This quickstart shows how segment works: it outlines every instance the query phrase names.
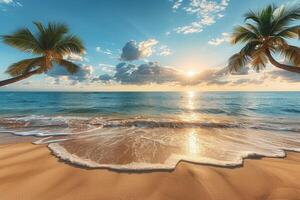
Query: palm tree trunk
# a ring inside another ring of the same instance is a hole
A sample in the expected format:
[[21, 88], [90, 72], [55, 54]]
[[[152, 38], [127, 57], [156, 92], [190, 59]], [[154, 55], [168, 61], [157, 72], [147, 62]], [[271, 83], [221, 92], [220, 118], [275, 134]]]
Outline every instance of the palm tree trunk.
[[269, 51], [267, 51], [266, 54], [271, 64], [278, 68], [291, 72], [298, 73], [300, 73], [300, 67], [293, 66], [282, 64], [278, 62], [274, 59]]
[[38, 73], [38, 70], [34, 70], [32, 71], [27, 73], [16, 77], [11, 78], [6, 80], [0, 81], [0, 87], [10, 84], [15, 82], [20, 81], [29, 77], [33, 75]]

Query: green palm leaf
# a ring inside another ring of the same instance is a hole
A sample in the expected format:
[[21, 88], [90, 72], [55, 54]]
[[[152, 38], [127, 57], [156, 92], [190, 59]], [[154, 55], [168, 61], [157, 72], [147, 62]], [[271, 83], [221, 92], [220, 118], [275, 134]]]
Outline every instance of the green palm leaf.
[[247, 55], [242, 52], [235, 54], [234, 55], [230, 57], [229, 61], [228, 68], [230, 72], [238, 72], [248, 64], [250, 60], [248, 55]]
[[[274, 5], [270, 5], [265, 8], [257, 12], [251, 11], [245, 14], [245, 21], [247, 21], [244, 26], [236, 26], [232, 35], [232, 44], [245, 43], [245, 45], [239, 53], [232, 56], [229, 60], [229, 69], [236, 71], [248, 64], [249, 62], [253, 69], [257, 71], [264, 69], [269, 61], [275, 66], [288, 71], [300, 73], [300, 52], [299, 48], [288, 44], [287, 39], [300, 39], [300, 25], [294, 23], [300, 19], [300, 6], [289, 7], [283, 6], [279, 7], [279, 8]], [[271, 55], [276, 53], [279, 53], [296, 66], [285, 65], [277, 62]]]
[[254, 40], [258, 40], [259, 39], [257, 34], [248, 28], [243, 26], [236, 26], [234, 29], [234, 31], [231, 38], [231, 43], [235, 44], [238, 43], [246, 43]]
[[298, 39], [300, 39], [300, 25], [296, 25], [296, 26], [289, 27], [282, 30], [278, 33], [275, 35], [277, 36], [293, 39], [293, 38]]
[[72, 53], [76, 54], [80, 54], [84, 53], [85, 49], [83, 44], [81, 40], [77, 36], [69, 35], [67, 36], [66, 36], [59, 41], [54, 48], [54, 52], [55, 51], [60, 54], [63, 55], [71, 54]]
[[292, 63], [297, 66], [300, 66], [300, 48], [297, 48], [299, 47], [289, 45], [289, 46], [285, 47], [287, 48], [282, 48], [281, 50], [281, 54], [284, 55], [286, 60], [291, 62]]
[[[29, 73], [33, 70], [37, 70], [37, 73], [44, 73], [48, 71], [52, 68], [53, 64], [51, 63], [56, 62], [63, 67], [72, 74], [78, 72], [79, 66], [69, 61], [63, 59], [64, 56], [74, 53], [75, 54], [83, 54], [85, 50], [83, 43], [80, 38], [74, 35], [69, 34], [69, 28], [65, 24], [57, 23], [50, 23], [46, 26], [39, 22], [33, 22], [36, 28], [36, 32], [32, 33], [29, 29], [23, 28], [17, 31], [10, 35], [5, 35], [1, 37], [5, 43], [13, 47], [25, 52], [29, 52], [35, 54], [41, 55], [41, 57], [23, 60], [19, 62], [15, 63], [8, 67], [6, 72], [12, 76], [23, 76], [22, 78], [18, 79], [19, 78], [13, 79], [17, 81], [22, 79], [26, 77], [26, 73], [31, 74], [27, 77], [34, 75]], [[11, 83], [11, 81], [2, 81], [0, 84], [2, 86], [8, 83]]]
[[266, 54], [265, 54], [262, 49], [261, 51], [256, 51], [252, 54], [251, 59], [251, 63], [250, 63], [252, 68], [257, 72], [261, 71], [261, 70], [265, 69], [267, 62], [268, 64], [268, 59]]
[[244, 19], [245, 21], [250, 20], [251, 20], [257, 23], [258, 24], [260, 24], [260, 18], [259, 13], [254, 12], [254, 11], [251, 10], [244, 15]]
[[300, 19], [300, 6], [297, 6], [289, 7], [282, 6], [276, 10], [273, 15], [274, 18], [273, 23], [273, 32], [279, 31], [284, 28], [288, 26], [295, 20], [296, 20]]
[[66, 69], [69, 73], [73, 74], [77, 73], [80, 68], [79, 66], [72, 62], [62, 59], [58, 62], [58, 64]]
[[29, 29], [25, 28], [24, 28], [17, 31], [11, 35], [6, 35], [2, 36], [3, 42], [22, 51], [37, 54], [41, 54], [43, 51], [40, 46], [39, 42], [31, 32]]
[[14, 77], [17, 76], [22, 75], [29, 72], [30, 71], [38, 67], [42, 66], [45, 60], [45, 57], [37, 57], [39, 58], [26, 59], [13, 64], [10, 66], [8, 68], [6, 72], [7, 73]]
[[248, 43], [243, 47], [241, 51], [242, 53], [247, 55], [250, 56], [259, 48], [260, 48], [261, 44], [262, 43], [258, 40], [254, 40], [254, 41]]

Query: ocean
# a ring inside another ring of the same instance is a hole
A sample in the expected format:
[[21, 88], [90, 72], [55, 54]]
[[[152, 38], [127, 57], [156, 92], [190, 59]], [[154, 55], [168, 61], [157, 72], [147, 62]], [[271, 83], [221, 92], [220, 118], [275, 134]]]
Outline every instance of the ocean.
[[189, 91], [187, 92], [0, 92], [0, 139], [0, 143], [22, 140], [26, 138], [37, 145], [46, 144], [55, 156], [68, 163], [89, 168], [107, 168], [117, 170], [173, 170], [180, 161], [221, 166], [238, 166], [243, 164], [243, 159], [249, 157], [285, 157], [285, 150], [300, 151], [300, 92], [197, 92]]

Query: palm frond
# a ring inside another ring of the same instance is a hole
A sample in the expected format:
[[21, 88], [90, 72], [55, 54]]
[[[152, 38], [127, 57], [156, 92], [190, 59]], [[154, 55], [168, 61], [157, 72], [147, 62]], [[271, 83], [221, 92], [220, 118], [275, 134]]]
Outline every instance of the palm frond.
[[252, 58], [252, 55], [260, 48], [261, 42], [258, 40], [247, 43], [244, 47], [243, 47], [239, 53], [233, 55], [229, 60], [228, 68], [230, 72], [238, 72], [250, 62]]
[[47, 36], [48, 36], [47, 30], [46, 30], [47, 28], [40, 22], [34, 22], [35, 26], [36, 26], [37, 30], [36, 36], [38, 41], [39, 41], [41, 47], [44, 51], [49, 49], [48, 46], [48, 40], [49, 40]]
[[37, 33], [37, 37], [41, 45], [41, 48], [44, 50], [49, 50], [53, 49], [58, 42], [62, 39], [63, 39], [64, 35], [68, 33], [69, 29], [67, 25], [60, 23], [54, 23], [52, 22], [48, 23], [48, 26], [44, 26], [43, 24], [39, 22], [35, 22], [36, 27], [38, 31]]
[[286, 61], [288, 61], [294, 64], [295, 65], [300, 67], [300, 48], [299, 48], [295, 46], [290, 45], [285, 48], [282, 48], [281, 50], [281, 54], [285, 57]]
[[13, 64], [10, 66], [8, 68], [6, 72], [7, 73], [12, 76], [14, 77], [17, 76], [24, 74], [38, 67], [42, 66], [45, 58], [43, 57], [37, 57], [39, 58], [26, 59]]
[[242, 53], [247, 55], [251, 57], [251, 56], [253, 53], [254, 52], [260, 47], [261, 43], [259, 40], [255, 40], [253, 41], [252, 41], [246, 44], [241, 50]]
[[254, 41], [259, 39], [258, 35], [254, 32], [246, 27], [242, 26], [237, 26], [234, 28], [234, 32], [232, 34], [231, 39], [231, 43], [235, 44], [238, 43], [244, 43]]
[[231, 73], [234, 72], [238, 72], [243, 68], [249, 63], [249, 56], [242, 52], [240, 52], [235, 54], [229, 58], [228, 68]]
[[236, 71], [250, 62], [250, 63], [254, 70], [259, 71], [265, 68], [271, 58], [270, 53], [275, 53], [280, 52], [290, 62], [300, 67], [300, 48], [288, 45], [287, 39], [300, 38], [300, 25], [292, 24], [293, 21], [300, 19], [300, 5], [289, 7], [282, 6], [278, 8], [274, 5], [270, 5], [258, 12], [249, 11], [245, 16], [245, 21], [251, 21], [243, 26], [238, 26], [234, 29], [234, 33], [232, 35], [232, 44], [241, 43], [246, 43], [246, 44], [239, 53], [232, 56], [229, 61], [229, 69]]
[[291, 7], [281, 6], [281, 7], [274, 11], [273, 16], [274, 18], [272, 26], [273, 30], [271, 31], [275, 33], [278, 32], [279, 32], [287, 27], [295, 20], [296, 20], [300, 19], [300, 6], [295, 6]]
[[3, 42], [9, 45], [22, 51], [27, 52], [38, 54], [42, 53], [42, 50], [38, 41], [28, 28], [24, 28], [17, 31], [10, 35], [6, 35], [2, 36]]
[[69, 30], [67, 26], [68, 25], [56, 23], [49, 23], [47, 29], [46, 28], [46, 33], [45, 37], [48, 38], [45, 40], [49, 41], [47, 43], [47, 48], [50, 49], [54, 49], [58, 42], [59, 42], [63, 39], [64, 35], [68, 33]]
[[80, 54], [84, 53], [85, 49], [85, 48], [81, 39], [73, 35], [67, 35], [69, 36], [65, 36], [61, 41], [57, 43], [54, 50], [58, 53], [64, 55], [70, 54], [72, 53], [76, 54]]
[[244, 17], [244, 21], [251, 20], [257, 23], [258, 24], [262, 23], [260, 21], [259, 13], [255, 12], [251, 10], [245, 14]]
[[258, 72], [262, 70], [263, 69], [265, 69], [266, 65], [268, 62], [268, 58], [264, 51], [262, 50], [260, 51], [256, 51], [252, 54], [251, 59], [251, 63], [250, 63], [252, 68], [256, 71]]
[[246, 23], [245, 26], [246, 28], [257, 35], [257, 36], [260, 35], [259, 29], [258, 26], [248, 23]]
[[261, 10], [260, 15], [260, 22], [261, 22], [258, 27], [259, 31], [262, 36], [269, 36], [271, 33], [273, 29], [272, 27], [273, 21], [273, 14], [277, 7], [274, 5], [272, 4]]
[[78, 72], [80, 68], [78, 65], [72, 62], [65, 60], [66, 59], [62, 59], [58, 61], [58, 64], [66, 69], [69, 73], [74, 74]]
[[274, 37], [273, 37], [270, 39], [268, 44], [269, 50], [270, 51], [273, 53], [275, 53], [277, 51], [281, 51], [281, 49], [286, 48], [288, 46], [288, 42], [283, 38], [285, 37], [276, 36]]
[[17, 76], [28, 72], [33, 69], [37, 69], [38, 73], [43, 73], [47, 71], [52, 68], [54, 61], [59, 63], [60, 65], [64, 67], [71, 73], [76, 73], [79, 68], [76, 64], [62, 59], [66, 55], [74, 53], [75, 54], [80, 54], [84, 53], [85, 48], [80, 38], [74, 35], [68, 35], [69, 29], [66, 24], [56, 23], [49, 23], [46, 27], [40, 22], [33, 22], [37, 30], [34, 35], [30, 30], [25, 28], [19, 30], [11, 35], [6, 35], [2, 36], [4, 42], [9, 45], [23, 51], [42, 55], [42, 57], [30, 59], [26, 59], [19, 62], [13, 64], [7, 69], [7, 73], [8, 73], [12, 76]]
[[276, 36], [285, 37], [285, 38], [289, 38], [294, 39], [292, 38], [300, 39], [300, 25], [296, 25], [296, 26], [289, 27], [282, 30], [276, 34]]
[[33, 22], [36, 27], [40, 33], [44, 33], [46, 29], [42, 23], [40, 22]]
[[70, 31], [69, 30], [69, 29], [67, 25], [62, 23], [55, 23], [51, 22], [53, 23], [48, 23], [47, 31], [49, 31], [51, 33], [56, 34], [61, 37], [62, 36]]

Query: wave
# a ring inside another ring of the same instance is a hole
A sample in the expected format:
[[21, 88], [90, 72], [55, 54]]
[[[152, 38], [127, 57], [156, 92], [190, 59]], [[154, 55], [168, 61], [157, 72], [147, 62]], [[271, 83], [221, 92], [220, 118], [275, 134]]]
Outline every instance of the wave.
[[287, 109], [282, 109], [282, 111], [290, 113], [300, 113], [300, 109], [290, 108], [285, 108]]
[[204, 109], [198, 109], [197, 111], [201, 112], [199, 113], [215, 114], [230, 114], [226, 111], [221, 109], [211, 108], [208, 108]]
[[132, 120], [134, 121], [126, 120], [122, 120], [124, 121], [115, 122], [111, 122], [104, 124], [104, 128], [128, 127], [151, 128], [236, 128], [241, 127], [237, 124], [224, 123], [204, 122], [194, 122], [174, 121], [165, 121], [145, 120]]
[[[95, 169], [102, 168], [120, 171], [143, 171], [166, 170], [174, 170], [178, 164], [182, 161], [197, 164], [201, 164], [225, 167], [233, 167], [242, 166], [244, 159], [251, 158], [259, 158], [263, 157], [282, 158], [286, 156], [285, 151], [293, 151], [300, 152], [300, 147], [277, 147], [275, 146], [267, 150], [256, 149], [254, 148], [247, 150], [239, 150], [235, 149], [235, 155], [231, 157], [226, 158], [226, 156], [222, 157], [218, 157], [215, 155], [207, 155], [203, 154], [195, 155], [191, 155], [171, 153], [166, 159], [160, 162], [156, 163], [144, 161], [147, 160], [147, 155], [144, 155], [144, 158], [139, 160], [131, 160], [130, 158], [128, 163], [114, 163], [114, 160], [110, 161], [104, 160], [105, 161], [94, 159], [96, 160], [91, 159], [88, 152], [85, 153], [89, 156], [78, 156], [76, 152], [70, 151], [64, 147], [64, 144], [56, 143], [50, 143], [48, 146], [52, 153], [57, 157], [63, 161], [74, 165], [82, 167]], [[222, 149], [224, 147], [220, 145], [219, 147], [223, 152], [220, 151], [221, 154], [227, 151], [229, 155], [233, 149]], [[108, 155], [110, 153], [110, 149], [106, 149], [103, 153], [107, 151]], [[104, 156], [101, 151], [99, 157]], [[93, 150], [93, 154], [99, 153]], [[80, 148], [80, 151], [84, 151], [84, 149]], [[111, 148], [116, 148], [112, 146]]]
[[[15, 132], [21, 136], [23, 131], [25, 131], [27, 135], [37, 135], [35, 136], [44, 135], [60, 135], [83, 132], [98, 128], [143, 128], [147, 129], [162, 128], [178, 129], [193, 128], [206, 128], [227, 129], [231, 128], [250, 129], [264, 130], [279, 131], [300, 132], [300, 127], [297, 122], [291, 121], [282, 121], [282, 119], [271, 119], [266, 121], [265, 119], [240, 119], [231, 117], [225, 118], [201, 118], [197, 120], [188, 120], [176, 118], [155, 118], [139, 116], [130, 118], [130, 117], [125, 118], [121, 117], [120, 118], [102, 117], [54, 116], [33, 115], [23, 116], [17, 116], [6, 118], [0, 118], [0, 127]], [[39, 132], [45, 132], [43, 133], [37, 133]]]
[[243, 159], [254, 156], [285, 157], [285, 150], [300, 151], [300, 127], [297, 120], [293, 121], [289, 119], [272, 119], [221, 117], [204, 116], [191, 120], [179, 116], [175, 117], [151, 117], [147, 116], [123, 117], [102, 116], [96, 117], [61, 116], [23, 115], [11, 117], [0, 118], [0, 132], [10, 132], [16, 135], [39, 137], [33, 144], [47, 144], [54, 155], [66, 162], [88, 168], [107, 168], [117, 170], [173, 170], [180, 161], [221, 166], [238, 166], [243, 164]]
[[231, 161], [219, 160], [212, 158], [196, 158], [190, 157], [183, 155], [178, 155], [174, 154], [168, 158], [165, 163], [154, 163], [138, 162], [134, 162], [126, 164], [104, 164], [98, 163], [89, 159], [84, 158], [84, 159], [69, 152], [57, 143], [52, 143], [48, 145], [48, 146], [52, 153], [57, 157], [63, 161], [71, 164], [77, 166], [86, 168], [97, 169], [109, 169], [119, 171], [148, 171], [167, 170], [171, 171], [175, 169], [177, 165], [181, 162], [186, 162], [196, 164], [200, 164], [216, 166], [223, 167], [237, 167], [243, 165], [244, 159], [251, 158], [259, 158], [263, 157], [276, 158], [284, 158], [286, 155], [285, 151], [291, 151], [300, 152], [300, 148], [286, 149], [279, 150], [274, 154], [267, 154], [252, 152], [241, 152], [241, 155], [234, 160]]

